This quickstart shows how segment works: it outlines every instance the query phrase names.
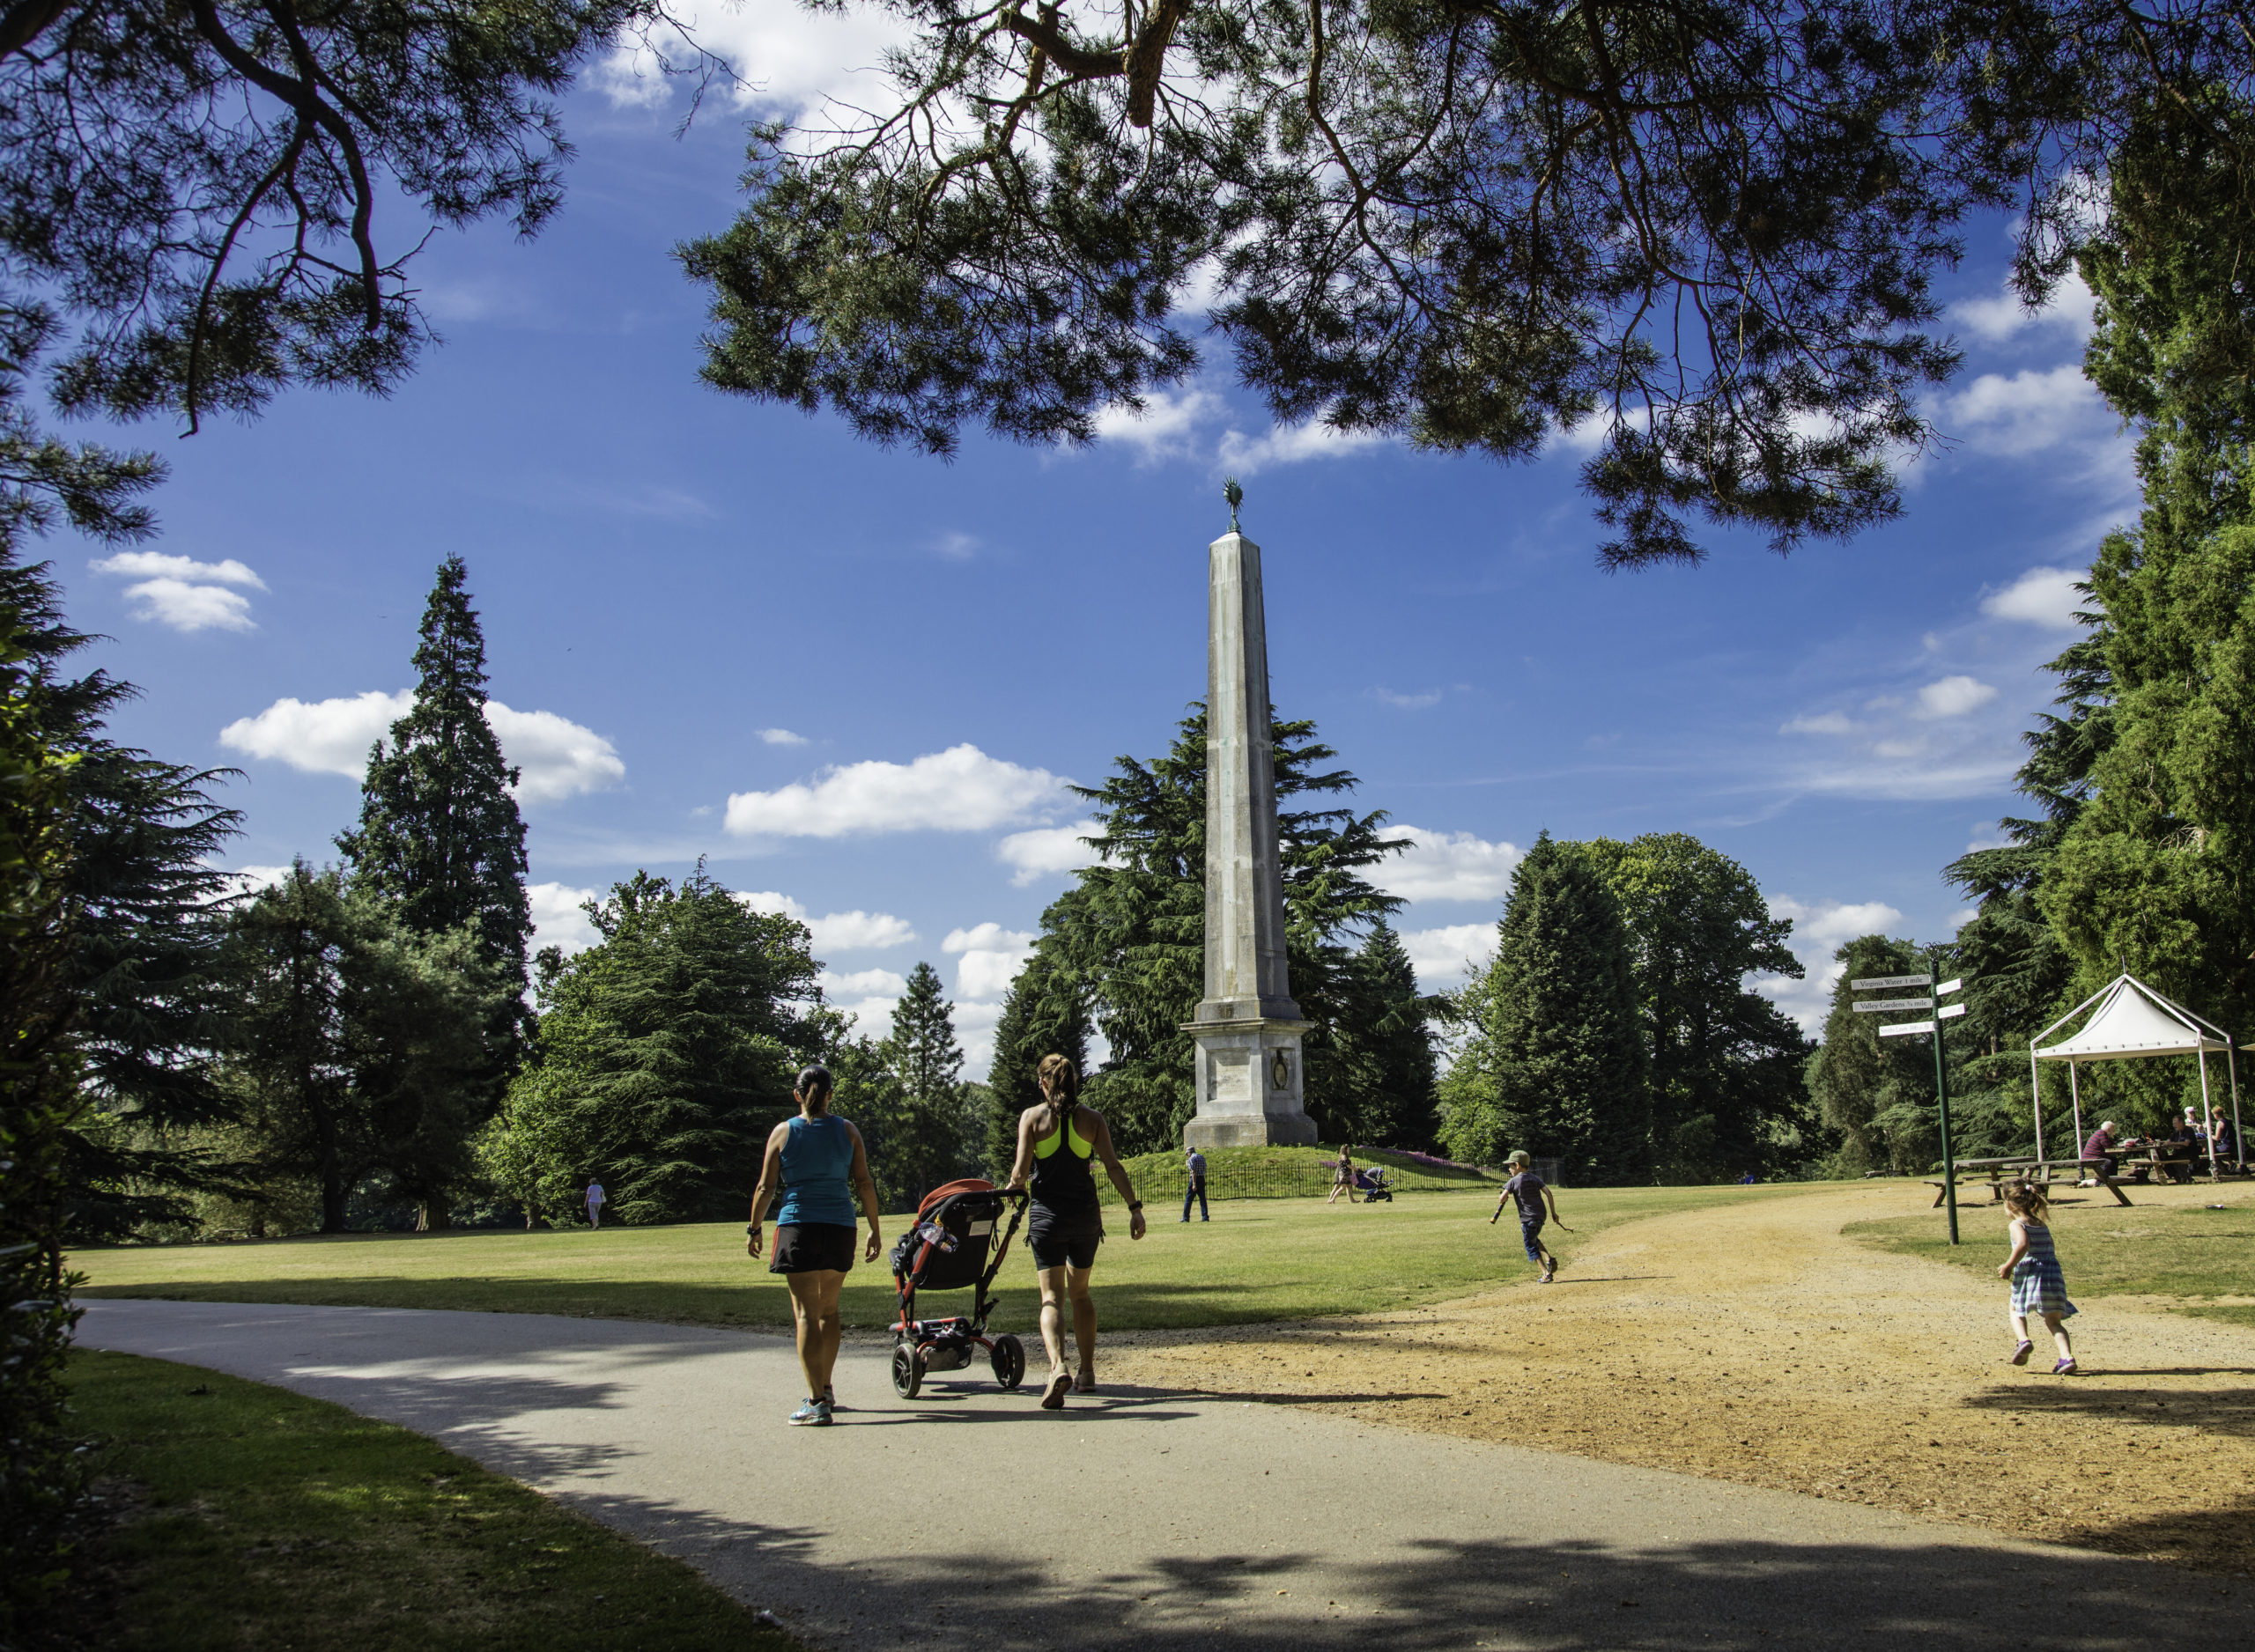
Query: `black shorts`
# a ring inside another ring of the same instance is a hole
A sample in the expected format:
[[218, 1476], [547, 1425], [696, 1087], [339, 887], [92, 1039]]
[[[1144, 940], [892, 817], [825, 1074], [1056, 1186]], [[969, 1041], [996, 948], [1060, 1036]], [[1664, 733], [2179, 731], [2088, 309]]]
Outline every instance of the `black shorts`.
[[775, 1228], [770, 1272], [786, 1274], [823, 1271], [848, 1272], [854, 1266], [859, 1231], [855, 1226], [824, 1223], [806, 1223], [779, 1226]]
[[1038, 1268], [1045, 1270], [1067, 1265], [1084, 1271], [1092, 1267], [1103, 1234], [1100, 1213], [1062, 1214], [1036, 1205], [1031, 1211], [1028, 1229], [1028, 1242]]

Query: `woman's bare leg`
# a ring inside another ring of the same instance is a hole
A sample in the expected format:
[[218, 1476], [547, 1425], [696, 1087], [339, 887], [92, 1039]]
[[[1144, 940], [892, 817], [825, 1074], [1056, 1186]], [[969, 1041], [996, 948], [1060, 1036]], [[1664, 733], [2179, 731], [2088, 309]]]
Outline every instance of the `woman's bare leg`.
[[1053, 1374], [1064, 1369], [1066, 1365], [1062, 1338], [1062, 1307], [1061, 1299], [1067, 1295], [1068, 1266], [1039, 1269], [1038, 1277], [1041, 1295], [1040, 1321], [1041, 1336]]
[[834, 1368], [842, 1339], [839, 1301], [844, 1273], [834, 1271], [820, 1271], [813, 1276], [818, 1282], [819, 1316], [816, 1342], [816, 1368], [822, 1384], [811, 1391], [817, 1396], [827, 1395], [834, 1378]]
[[1069, 1267], [1065, 1271], [1073, 1317], [1075, 1343], [1078, 1363], [1078, 1383], [1084, 1390], [1094, 1383], [1098, 1317], [1091, 1290], [1091, 1270]]
[[2060, 1359], [2072, 1360], [2074, 1356], [2070, 1337], [2059, 1315], [2046, 1313], [2044, 1316], [2045, 1327], [2053, 1339]]
[[[820, 1352], [823, 1337], [822, 1313], [822, 1272], [810, 1272], [785, 1275], [791, 1298], [797, 1352], [807, 1386], [808, 1398], [821, 1398], [829, 1377]], [[834, 1362], [835, 1350], [834, 1330], [835, 1287], [832, 1289], [833, 1324], [831, 1358]]]

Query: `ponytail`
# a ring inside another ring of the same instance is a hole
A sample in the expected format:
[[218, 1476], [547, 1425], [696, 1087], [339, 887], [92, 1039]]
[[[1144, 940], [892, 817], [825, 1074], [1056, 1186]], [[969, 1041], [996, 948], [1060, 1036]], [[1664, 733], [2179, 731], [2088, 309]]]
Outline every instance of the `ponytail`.
[[1038, 1067], [1038, 1079], [1042, 1087], [1053, 1124], [1064, 1120], [1071, 1115], [1077, 1103], [1078, 1076], [1073, 1063], [1063, 1055], [1054, 1053], [1044, 1058]]

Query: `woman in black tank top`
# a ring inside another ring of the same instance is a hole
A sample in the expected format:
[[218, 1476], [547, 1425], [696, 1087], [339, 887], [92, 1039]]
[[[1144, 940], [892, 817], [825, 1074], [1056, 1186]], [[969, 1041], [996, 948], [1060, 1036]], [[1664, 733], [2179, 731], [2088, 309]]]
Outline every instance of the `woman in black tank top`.
[[[1045, 1409], [1061, 1409], [1067, 1390], [1093, 1391], [1097, 1315], [1088, 1284], [1104, 1229], [1092, 1167], [1099, 1159], [1129, 1212], [1131, 1239], [1140, 1240], [1147, 1231], [1142, 1206], [1114, 1150], [1103, 1116], [1077, 1102], [1077, 1076], [1071, 1063], [1058, 1054], [1045, 1057], [1039, 1072], [1045, 1103], [1021, 1114], [1017, 1159], [1009, 1185], [1026, 1188], [1030, 1197], [1029, 1245], [1033, 1253], [1042, 1294], [1041, 1331], [1052, 1368], [1040, 1401]], [[1062, 1335], [1063, 1302], [1069, 1299], [1080, 1369], [1077, 1380], [1066, 1370]]]

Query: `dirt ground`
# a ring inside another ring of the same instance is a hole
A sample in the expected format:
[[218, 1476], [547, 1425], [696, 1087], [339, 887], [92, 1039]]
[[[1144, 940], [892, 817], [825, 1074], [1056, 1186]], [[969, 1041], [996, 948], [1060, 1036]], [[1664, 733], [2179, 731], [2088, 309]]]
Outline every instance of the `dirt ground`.
[[[1564, 1251], [1568, 1264], [1551, 1287], [1527, 1283], [1412, 1312], [1106, 1340], [1102, 1377], [1302, 1404], [1394, 1426], [1493, 1440], [1885, 1507], [2231, 1575], [2255, 1569], [2255, 1330], [2163, 1310], [2148, 1299], [2095, 1298], [2069, 1324], [2083, 1374], [2054, 1379], [2048, 1337], [2025, 1370], [2009, 1367], [2005, 1286], [1992, 1276], [1874, 1250], [1841, 1235], [1845, 1223], [1905, 1213], [1905, 1187], [1899, 1183], [1633, 1221]], [[2146, 1199], [2255, 1205], [2248, 1189], [2143, 1190]], [[2004, 1256], [2002, 1217], [1967, 1206], [1966, 1239]], [[1509, 1216], [1476, 1237], [1517, 1251], [1519, 1235]], [[2075, 1261], [2062, 1256], [2072, 1296]]]

